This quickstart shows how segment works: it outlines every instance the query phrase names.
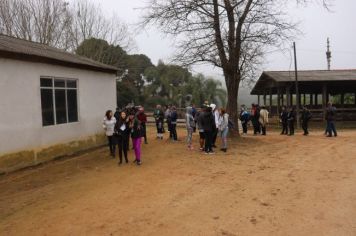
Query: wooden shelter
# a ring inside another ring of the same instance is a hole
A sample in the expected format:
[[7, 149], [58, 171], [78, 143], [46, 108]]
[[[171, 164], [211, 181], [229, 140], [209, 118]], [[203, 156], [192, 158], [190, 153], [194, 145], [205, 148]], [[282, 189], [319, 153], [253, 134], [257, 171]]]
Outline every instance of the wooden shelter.
[[[315, 118], [322, 119], [327, 104], [330, 100], [337, 107], [338, 113], [337, 118], [340, 120], [356, 120], [356, 69], [354, 70], [312, 70], [298, 71], [298, 84], [300, 103], [301, 106], [306, 105], [312, 111]], [[264, 71], [251, 92], [251, 95], [258, 95], [258, 104], [267, 106], [273, 115], [279, 114], [281, 106], [291, 106], [296, 105], [295, 84], [295, 75], [294, 71]]]

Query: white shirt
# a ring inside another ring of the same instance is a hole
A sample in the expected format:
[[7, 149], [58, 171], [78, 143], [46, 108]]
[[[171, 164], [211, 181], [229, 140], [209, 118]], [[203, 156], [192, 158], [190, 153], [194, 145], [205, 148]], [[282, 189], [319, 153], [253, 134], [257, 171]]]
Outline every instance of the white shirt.
[[114, 130], [116, 122], [116, 118], [114, 117], [112, 117], [109, 121], [105, 116], [103, 122], [103, 127], [107, 136], [112, 136], [114, 134]]

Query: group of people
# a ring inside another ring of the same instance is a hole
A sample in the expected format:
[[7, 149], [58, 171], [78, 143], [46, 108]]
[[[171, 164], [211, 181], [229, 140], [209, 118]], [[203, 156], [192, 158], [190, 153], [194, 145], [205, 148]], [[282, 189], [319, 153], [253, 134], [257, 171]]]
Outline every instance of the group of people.
[[143, 137], [146, 144], [147, 142], [146, 129], [147, 117], [144, 112], [144, 107], [127, 107], [126, 109], [120, 110], [118, 108], [114, 115], [111, 110], [106, 111], [106, 113], [102, 123], [104, 129], [107, 137], [111, 156], [115, 159], [116, 153], [116, 146], [118, 146], [119, 154], [119, 165], [123, 164], [123, 156], [127, 164], [128, 162], [128, 155], [130, 139], [131, 138], [133, 147], [135, 154], [135, 158], [134, 163], [141, 166], [141, 141]]
[[[200, 150], [208, 154], [214, 154], [213, 148], [216, 148], [216, 140], [219, 135], [222, 139], [222, 146], [221, 150], [225, 152], [227, 151], [227, 141], [229, 118], [228, 114], [226, 113], [224, 109], [218, 109], [215, 104], [210, 104], [205, 103], [200, 110], [196, 109], [194, 105], [186, 107], [185, 118], [185, 124], [187, 131], [187, 141], [188, 149], [193, 150], [193, 135], [198, 129], [199, 135]], [[157, 131], [157, 138], [162, 139], [165, 132], [165, 122], [167, 125], [169, 133], [169, 138], [173, 141], [178, 141], [176, 126], [177, 127], [178, 114], [175, 106], [166, 106], [164, 111], [161, 105], [157, 105], [153, 115], [155, 120]]]
[[[253, 131], [254, 135], [261, 134], [266, 136], [266, 127], [269, 121], [268, 120], [269, 113], [265, 106], [260, 106], [257, 104], [252, 104], [252, 109], [251, 107], [250, 113], [243, 104], [241, 107], [240, 118], [244, 135], [246, 135], [248, 130], [248, 124], [250, 120], [253, 127]], [[286, 106], [282, 106], [281, 112], [279, 115], [279, 119], [282, 126], [282, 130], [281, 135], [286, 135], [293, 136], [295, 133], [295, 124], [297, 120], [297, 113], [294, 107], [292, 106], [288, 108]], [[325, 134], [328, 137], [337, 136], [335, 125], [336, 108], [329, 102], [325, 112], [326, 127]], [[307, 106], [303, 106], [300, 115], [300, 119], [302, 128], [304, 132], [302, 134], [306, 136], [309, 135], [309, 122], [312, 118], [312, 114]]]

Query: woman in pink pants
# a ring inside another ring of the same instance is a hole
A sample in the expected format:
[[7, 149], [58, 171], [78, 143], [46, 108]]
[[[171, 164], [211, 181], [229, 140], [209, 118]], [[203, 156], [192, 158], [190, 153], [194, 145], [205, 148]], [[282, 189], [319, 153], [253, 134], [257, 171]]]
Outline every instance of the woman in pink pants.
[[135, 157], [136, 157], [134, 162], [138, 165], [141, 165], [141, 140], [143, 136], [143, 129], [141, 125], [141, 123], [137, 118], [137, 116], [135, 116], [135, 117], [131, 123], [131, 136], [135, 153]]

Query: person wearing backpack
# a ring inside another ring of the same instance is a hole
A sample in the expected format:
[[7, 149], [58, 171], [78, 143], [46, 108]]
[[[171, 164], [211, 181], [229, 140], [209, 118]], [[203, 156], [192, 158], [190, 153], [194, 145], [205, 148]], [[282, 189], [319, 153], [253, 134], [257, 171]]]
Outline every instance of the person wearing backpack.
[[220, 150], [224, 152], [228, 151], [227, 150], [227, 138], [229, 130], [229, 117], [228, 113], [226, 113], [225, 109], [221, 108], [219, 111], [219, 120], [218, 127], [222, 142], [222, 147]]
[[303, 136], [304, 134], [305, 136], [309, 135], [308, 126], [308, 124], [311, 118], [312, 118], [312, 114], [311, 113], [306, 106], [303, 106], [301, 117], [302, 124], [302, 128], [304, 132]]
[[244, 105], [242, 105], [241, 108], [241, 110], [239, 119], [241, 120], [241, 124], [243, 129], [243, 135], [247, 135], [248, 128], [248, 124], [250, 117], [250, 113], [246, 110]]
[[188, 148], [189, 150], [193, 150], [192, 142], [192, 138], [195, 126], [195, 122], [193, 114], [193, 110], [192, 107], [187, 107], [186, 110], [186, 120], [187, 136], [187, 140]]
[[260, 125], [259, 121], [260, 113], [258, 105], [254, 104], [252, 104], [251, 113], [251, 119], [254, 129], [254, 135], [260, 134], [261, 133], [260, 130]]

